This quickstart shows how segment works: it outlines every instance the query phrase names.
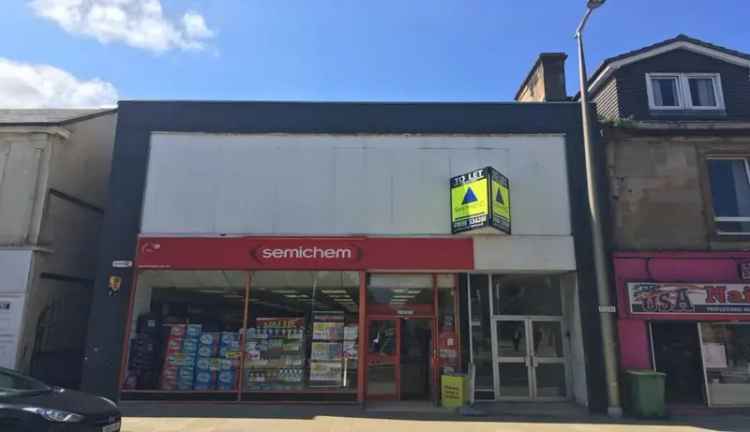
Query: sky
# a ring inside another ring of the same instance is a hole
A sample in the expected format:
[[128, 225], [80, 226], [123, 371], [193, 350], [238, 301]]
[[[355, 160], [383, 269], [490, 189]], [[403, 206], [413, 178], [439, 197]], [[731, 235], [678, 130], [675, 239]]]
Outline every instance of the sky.
[[[564, 52], [568, 54], [567, 68], [568, 94], [574, 94], [577, 87], [577, 54], [573, 33], [585, 9], [585, 0], [2, 0], [0, 39], [0, 108], [73, 107], [112, 106], [119, 100], [272, 100], [357, 101], [510, 101], [540, 52]], [[684, 33], [696, 38], [750, 53], [750, 7], [745, 0], [611, 0], [595, 11], [585, 34], [587, 60], [590, 73], [606, 58]]]

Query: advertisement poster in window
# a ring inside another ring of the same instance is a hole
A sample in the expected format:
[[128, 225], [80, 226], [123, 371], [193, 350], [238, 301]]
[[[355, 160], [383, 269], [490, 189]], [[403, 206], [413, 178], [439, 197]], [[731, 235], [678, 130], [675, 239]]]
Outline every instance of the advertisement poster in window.
[[315, 362], [310, 365], [310, 382], [316, 382], [333, 383], [341, 384], [342, 378], [343, 366], [341, 362]]

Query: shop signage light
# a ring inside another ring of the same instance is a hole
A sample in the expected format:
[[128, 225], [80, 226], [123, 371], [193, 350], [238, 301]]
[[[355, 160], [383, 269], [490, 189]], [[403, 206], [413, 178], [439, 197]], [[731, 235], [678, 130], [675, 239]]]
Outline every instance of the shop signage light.
[[451, 230], [453, 234], [469, 231], [491, 228], [505, 234], [511, 234], [510, 185], [508, 178], [490, 166], [450, 178]]
[[356, 246], [343, 244], [331, 245], [322, 244], [320, 245], [311, 245], [307, 243], [296, 245], [285, 242], [281, 244], [263, 244], [251, 251], [251, 255], [259, 262], [264, 264], [279, 263], [291, 264], [296, 263], [304, 264], [318, 263], [322, 265], [333, 262], [338, 263], [352, 263], [359, 260], [361, 254], [359, 250]]
[[636, 282], [627, 284], [630, 312], [636, 314], [750, 314], [750, 285], [744, 284], [726, 284], [666, 283]]

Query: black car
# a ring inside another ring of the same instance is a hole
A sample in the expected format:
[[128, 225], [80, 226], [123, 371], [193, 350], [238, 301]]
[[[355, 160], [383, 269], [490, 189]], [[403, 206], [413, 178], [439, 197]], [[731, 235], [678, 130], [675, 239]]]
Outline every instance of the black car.
[[121, 414], [115, 403], [109, 399], [80, 392], [47, 385], [37, 380], [8, 369], [0, 368], [0, 431], [29, 432], [116, 432], [120, 431]]

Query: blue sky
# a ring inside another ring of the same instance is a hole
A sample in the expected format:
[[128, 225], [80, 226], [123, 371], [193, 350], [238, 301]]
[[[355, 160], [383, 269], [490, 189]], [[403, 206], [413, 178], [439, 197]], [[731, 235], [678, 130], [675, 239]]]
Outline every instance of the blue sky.
[[[509, 101], [540, 51], [567, 51], [568, 93], [575, 93], [577, 66], [573, 32], [585, 8], [584, 0], [368, 0], [126, 0], [135, 8], [140, 2], [162, 5], [162, 19], [178, 33], [160, 47], [149, 46], [149, 38], [137, 32], [149, 32], [148, 23], [122, 30], [130, 34], [113, 32], [92, 21], [86, 31], [81, 24], [47, 11], [62, 0], [4, 0], [3, 24], [0, 28], [0, 58], [10, 65], [23, 64], [34, 67], [48, 65], [70, 74], [74, 80], [60, 86], [77, 86], [96, 78], [112, 86], [121, 99], [300, 100]], [[592, 18], [586, 36], [590, 72], [605, 58], [682, 33], [750, 53], [750, 9], [746, 0], [609, 0]], [[0, 106], [13, 106], [16, 88], [0, 89]], [[180, 20], [187, 12], [202, 19], [192, 31]], [[88, 102], [88, 94], [102, 89], [94, 86], [80, 92], [72, 104]], [[43, 96], [48, 105], [65, 96], [65, 89]], [[88, 0], [106, 5], [114, 0]], [[40, 71], [37, 80], [50, 80]]]

